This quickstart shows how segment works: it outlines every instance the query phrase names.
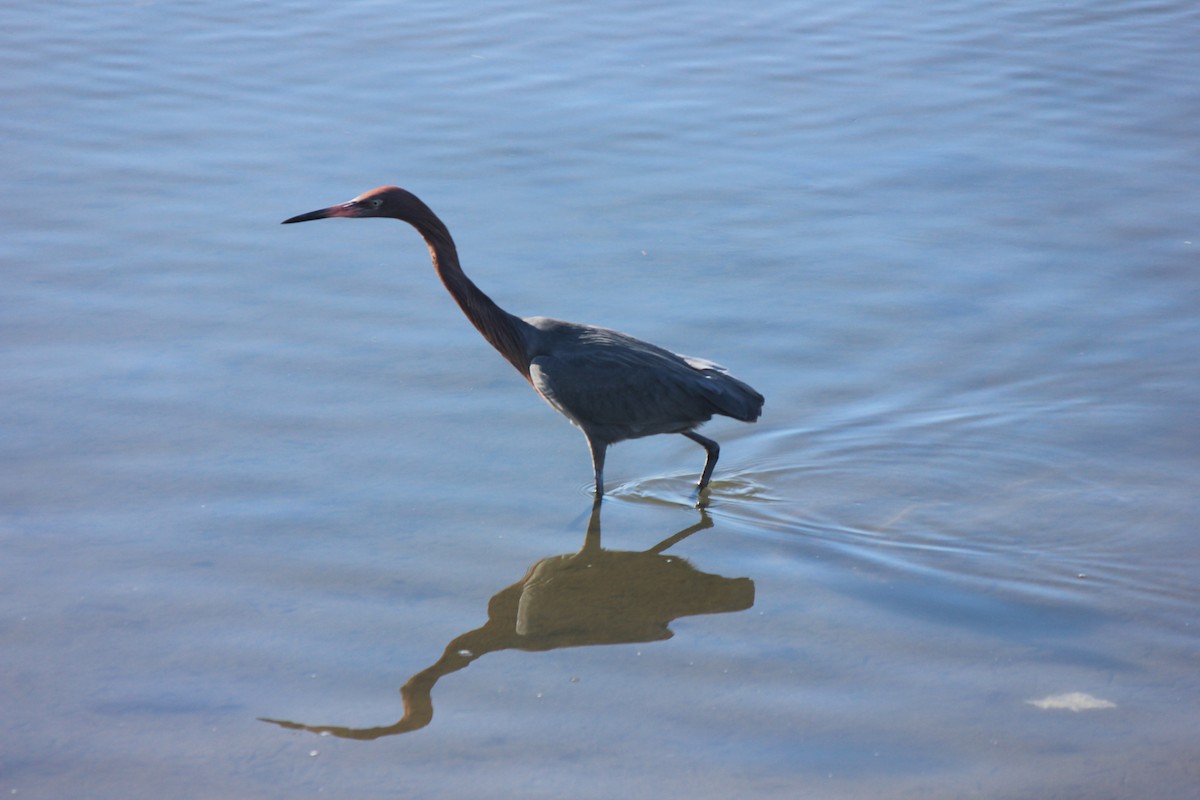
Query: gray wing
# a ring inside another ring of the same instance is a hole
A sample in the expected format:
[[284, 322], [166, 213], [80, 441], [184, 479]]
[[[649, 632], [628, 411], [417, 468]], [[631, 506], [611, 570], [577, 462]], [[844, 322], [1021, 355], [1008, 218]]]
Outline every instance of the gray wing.
[[544, 335], [544, 350], [531, 360], [530, 375], [533, 386], [545, 400], [591, 436], [610, 443], [630, 438], [688, 430], [720, 413], [747, 419], [757, 418], [762, 397], [712, 362], [685, 357], [612, 330], [538, 320]]

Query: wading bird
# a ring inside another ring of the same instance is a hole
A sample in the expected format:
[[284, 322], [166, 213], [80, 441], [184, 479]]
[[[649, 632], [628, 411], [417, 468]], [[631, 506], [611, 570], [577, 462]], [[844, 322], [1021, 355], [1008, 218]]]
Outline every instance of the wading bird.
[[460, 265], [456, 247], [446, 226], [419, 198], [404, 189], [392, 186], [376, 188], [345, 203], [292, 217], [282, 224], [329, 218], [394, 218], [411, 224], [426, 242], [437, 274], [469, 320], [491, 345], [527, 379], [538, 394], [584, 433], [591, 451], [597, 503], [604, 493], [603, 472], [607, 448], [618, 441], [666, 433], [680, 433], [704, 447], [708, 456], [698, 483], [698, 494], [707, 488], [719, 455], [719, 444], [696, 433], [694, 429], [717, 414], [752, 423], [758, 419], [765, 399], [755, 390], [711, 361], [680, 355], [613, 330], [541, 317], [520, 318], [501, 309], [466, 276]]

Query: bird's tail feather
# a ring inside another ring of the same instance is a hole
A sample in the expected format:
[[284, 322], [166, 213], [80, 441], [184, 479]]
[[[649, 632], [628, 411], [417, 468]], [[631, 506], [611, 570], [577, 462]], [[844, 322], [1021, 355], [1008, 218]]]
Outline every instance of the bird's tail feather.
[[765, 398], [750, 386], [727, 373], [719, 372], [712, 375], [707, 384], [710, 390], [709, 397], [716, 413], [746, 422], [755, 422], [761, 414]]

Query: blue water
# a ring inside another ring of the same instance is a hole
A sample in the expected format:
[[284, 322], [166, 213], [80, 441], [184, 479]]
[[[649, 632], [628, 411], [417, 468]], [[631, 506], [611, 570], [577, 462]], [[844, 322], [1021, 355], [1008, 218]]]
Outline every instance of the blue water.
[[[0, 731], [0, 792], [20, 797], [746, 797], [1188, 797], [1200, 783], [1196, 610], [1200, 280], [1196, 279], [1200, 174], [1200, 11], [1188, 3], [1014, 4], [681, 4], [221, 3], [193, 6], [158, 2], [17, 4], [0, 8], [0, 175], [0, 649], [6, 723]], [[724, 446], [706, 515], [690, 505], [703, 451], [680, 436], [637, 440], [609, 453], [600, 552], [585, 550], [591, 471], [585, 445], [476, 334], [438, 283], [416, 233], [392, 221], [277, 223], [390, 182], [416, 191], [448, 222], [468, 273], [508, 310], [602, 324], [726, 365], [768, 397], [757, 426], [717, 420], [704, 429]]]

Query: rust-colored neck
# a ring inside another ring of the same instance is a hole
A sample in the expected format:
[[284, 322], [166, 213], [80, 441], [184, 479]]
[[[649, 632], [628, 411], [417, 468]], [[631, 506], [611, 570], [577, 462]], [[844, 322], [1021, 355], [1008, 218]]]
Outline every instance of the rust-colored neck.
[[422, 236], [429, 249], [434, 268], [445, 286], [465, 315], [488, 342], [528, 380], [530, 363], [523, 329], [528, 327], [524, 321], [503, 310], [465, 275], [459, 262], [456, 247], [447, 228], [436, 215], [426, 207], [420, 215], [408, 220]]

